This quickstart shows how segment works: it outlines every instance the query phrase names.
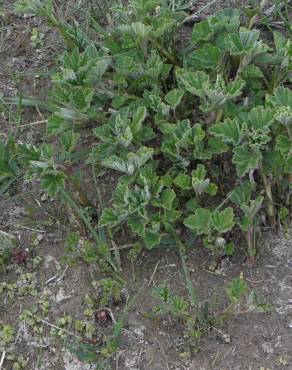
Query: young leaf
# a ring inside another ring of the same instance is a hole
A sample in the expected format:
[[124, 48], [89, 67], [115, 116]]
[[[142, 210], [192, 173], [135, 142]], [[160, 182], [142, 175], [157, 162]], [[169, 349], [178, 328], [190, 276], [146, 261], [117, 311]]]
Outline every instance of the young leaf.
[[252, 185], [250, 181], [245, 181], [244, 183], [238, 186], [231, 191], [228, 195], [228, 197], [231, 201], [239, 206], [248, 203], [251, 197]]
[[222, 54], [219, 48], [216, 47], [211, 44], [203, 44], [205, 45], [201, 48], [196, 50], [189, 55], [187, 60], [189, 65], [196, 68], [197, 69], [216, 69], [221, 59]]
[[291, 139], [288, 137], [283, 135], [279, 135], [276, 139], [276, 149], [279, 150], [283, 157], [292, 156], [292, 139]]
[[274, 111], [270, 109], [265, 109], [261, 106], [258, 106], [250, 111], [248, 114], [248, 120], [253, 128], [257, 130], [267, 130], [274, 120]]
[[133, 135], [137, 135], [137, 134], [140, 130], [142, 126], [142, 124], [146, 117], [147, 113], [147, 112], [146, 108], [142, 106], [143, 107], [138, 107], [136, 112], [134, 113], [131, 124], [131, 130], [133, 134]]
[[190, 229], [196, 232], [198, 235], [207, 234], [209, 233], [210, 229], [211, 212], [207, 209], [202, 208], [198, 208], [195, 213], [194, 215], [191, 215], [187, 217], [184, 221], [184, 225]]
[[209, 130], [209, 132], [215, 136], [220, 138], [225, 142], [229, 144], [231, 144], [235, 146], [239, 144], [241, 138], [239, 125], [235, 119], [233, 120], [232, 120], [228, 118], [223, 122], [219, 123], [212, 126]]
[[174, 109], [179, 105], [182, 100], [184, 93], [182, 90], [178, 89], [173, 89], [167, 93], [165, 97], [165, 101]]
[[246, 291], [248, 287], [246, 283], [243, 279], [239, 277], [232, 280], [232, 282], [231, 282], [226, 290], [227, 294], [228, 297], [231, 302], [237, 302]]
[[178, 69], [176, 72], [178, 82], [189, 92], [200, 97], [203, 97], [205, 93], [204, 92], [205, 88], [210, 85], [209, 84], [209, 76], [205, 73], [201, 71], [194, 72], [181, 70]]
[[224, 233], [232, 229], [234, 225], [234, 217], [233, 210], [230, 206], [222, 211], [214, 211], [212, 214], [211, 222], [214, 227], [218, 232], [223, 233]]
[[241, 208], [250, 221], [252, 222], [254, 218], [258, 212], [264, 199], [264, 197], [263, 196], [259, 196], [254, 200], [250, 201], [250, 204], [247, 205], [242, 203]]
[[174, 181], [174, 184], [184, 190], [187, 190], [191, 188], [191, 179], [189, 175], [183, 173], [179, 173], [181, 174], [178, 174]]
[[196, 169], [197, 170], [192, 171], [192, 186], [194, 189], [197, 195], [201, 195], [209, 187], [210, 181], [209, 179], [205, 179], [207, 172], [204, 165], [200, 164], [199, 164]]
[[143, 236], [143, 240], [145, 243], [147, 248], [150, 249], [151, 249], [159, 244], [161, 239], [161, 235], [160, 235], [159, 231], [146, 231], [145, 234], [144, 238]]
[[55, 173], [50, 173], [46, 174], [41, 177], [41, 181], [43, 189], [50, 195], [52, 196], [56, 194], [59, 191], [64, 188], [64, 185], [65, 177], [62, 173], [59, 172]]
[[116, 225], [119, 223], [119, 219], [115, 211], [111, 208], [105, 208], [103, 210], [99, 220], [99, 225], [100, 227], [105, 226], [109, 226], [111, 227]]
[[121, 158], [116, 155], [114, 155], [101, 161], [102, 165], [109, 168], [131, 175], [139, 168], [143, 166], [153, 155], [154, 151], [152, 148], [142, 147], [135, 153], [128, 153], [125, 160]]
[[246, 146], [239, 146], [234, 149], [234, 154], [232, 160], [236, 167], [237, 172], [240, 177], [242, 177], [250, 171], [250, 170], [258, 168], [259, 161], [261, 160], [261, 153], [259, 152], [253, 152]]
[[207, 41], [212, 37], [213, 33], [212, 29], [211, 29], [207, 20], [206, 21], [202, 21], [194, 25], [192, 33], [192, 41], [197, 44], [198, 43], [201, 41]]
[[168, 209], [166, 210], [171, 210], [173, 202], [176, 197], [176, 193], [171, 189], [164, 189], [161, 195], [161, 200], [163, 208]]

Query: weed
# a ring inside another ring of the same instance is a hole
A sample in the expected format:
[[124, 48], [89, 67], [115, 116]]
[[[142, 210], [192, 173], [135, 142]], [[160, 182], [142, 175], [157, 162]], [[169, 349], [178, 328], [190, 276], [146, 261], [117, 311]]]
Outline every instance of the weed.
[[[181, 296], [172, 294], [167, 287], [160, 287], [156, 293], [162, 301], [157, 311], [187, 321], [186, 330], [194, 340], [202, 331], [199, 324], [210, 328], [211, 319], [208, 307], [201, 308], [185, 262], [185, 245], [190, 235], [201, 240], [214, 257], [217, 265], [224, 256], [234, 256], [238, 248], [234, 235], [239, 226], [246, 240], [246, 252], [248, 260], [253, 263], [257, 255], [258, 229], [263, 223], [273, 228], [279, 224], [288, 223], [287, 219], [292, 206], [292, 107], [291, 78], [292, 66], [291, 39], [273, 30], [268, 41], [255, 24], [266, 2], [243, 16], [239, 9], [225, 9], [194, 25], [191, 37], [183, 49], [178, 47], [178, 34], [185, 21], [189, 1], [129, 0], [126, 5], [115, 7], [116, 15], [108, 28], [103, 28], [95, 19], [91, 19], [91, 26], [99, 36], [97, 44], [76, 24], [72, 25], [56, 13], [51, 0], [20, 0], [16, 8], [47, 18], [49, 24], [58, 29], [65, 41], [67, 49], [60, 57], [59, 69], [52, 79], [53, 87], [46, 102], [39, 103], [29, 99], [22, 100], [25, 105], [39, 104], [50, 112], [45, 143], [38, 147], [7, 141], [0, 145], [1, 184], [4, 191], [21, 175], [20, 165], [29, 168], [26, 177], [40, 181], [43, 189], [52, 197], [58, 197], [72, 209], [91, 235], [93, 242], [86, 242], [80, 250], [76, 236], [70, 239], [69, 248], [73, 255], [89, 263], [100, 263], [104, 270], [112, 271], [116, 278], [99, 281], [103, 289], [103, 305], [121, 298], [118, 274], [121, 264], [118, 246], [113, 242], [126, 233], [134, 247], [129, 256], [133, 262], [143, 248], [150, 250], [172, 244], [179, 251], [190, 297], [190, 302]], [[114, 172], [119, 176], [111, 201], [105, 206], [93, 204], [82, 182], [85, 176], [97, 187], [97, 172]], [[227, 293], [230, 303], [219, 318], [222, 320], [235, 313], [247, 290], [247, 284], [240, 276], [228, 286]], [[116, 322], [113, 335], [109, 336], [101, 353], [107, 360], [117, 350], [121, 328], [120, 321]], [[290, 33], [291, 28], [286, 21], [288, 3], [285, 9], [277, 8]], [[96, 351], [90, 347], [84, 357], [96, 358]], [[87, 338], [92, 337], [92, 326], [85, 325]], [[85, 315], [92, 317], [94, 310], [91, 304]], [[67, 316], [60, 325], [72, 324]], [[81, 163], [78, 177], [73, 169]], [[87, 138], [91, 132], [91, 140], [89, 146]]]

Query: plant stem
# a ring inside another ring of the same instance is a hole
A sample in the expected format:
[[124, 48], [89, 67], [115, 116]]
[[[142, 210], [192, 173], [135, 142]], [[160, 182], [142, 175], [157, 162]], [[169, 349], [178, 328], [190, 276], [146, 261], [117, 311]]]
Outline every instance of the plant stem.
[[246, 237], [247, 241], [248, 249], [247, 248], [248, 260], [253, 264], [255, 261], [256, 251], [255, 238], [255, 234], [254, 227], [252, 226], [250, 226], [246, 233]]
[[275, 226], [275, 213], [273, 199], [272, 193], [271, 184], [264, 172], [262, 164], [260, 164], [259, 169], [263, 182], [267, 199], [267, 212], [269, 217], [270, 223], [271, 226]]

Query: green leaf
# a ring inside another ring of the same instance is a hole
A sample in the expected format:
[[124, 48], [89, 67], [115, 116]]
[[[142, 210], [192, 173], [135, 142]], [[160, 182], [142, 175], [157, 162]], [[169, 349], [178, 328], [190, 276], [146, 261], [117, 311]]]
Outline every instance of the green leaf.
[[240, 129], [238, 124], [236, 120], [232, 120], [228, 118], [223, 122], [213, 125], [209, 130], [210, 133], [216, 137], [218, 137], [222, 139], [226, 143], [234, 145], [234, 146], [239, 144], [241, 137]]
[[231, 55], [245, 55], [258, 45], [257, 44], [257, 43], [260, 33], [258, 30], [251, 30], [241, 27], [238, 35], [234, 34], [236, 33], [230, 35], [231, 49]]
[[283, 135], [279, 135], [276, 139], [276, 149], [279, 150], [283, 157], [290, 156], [292, 156], [292, 139], [288, 137]]
[[187, 211], [192, 213], [196, 212], [196, 211], [199, 207], [200, 209], [198, 201], [196, 198], [192, 198], [186, 202], [186, 207]]
[[136, 216], [137, 217], [132, 217], [127, 220], [127, 222], [132, 231], [138, 235], [142, 237], [145, 235], [145, 229], [147, 222], [147, 220], [140, 218]]
[[41, 181], [43, 189], [50, 195], [52, 196], [54, 195], [62, 189], [64, 188], [64, 184], [65, 178], [64, 174], [59, 172], [55, 172], [57, 173], [50, 173], [46, 174], [41, 177]]
[[209, 18], [208, 17], [208, 22], [210, 26], [210, 27], [214, 32], [219, 33], [223, 31], [226, 31], [230, 33], [237, 31], [240, 25], [240, 13], [239, 9], [236, 9], [229, 8], [222, 10], [218, 11], [215, 15]]
[[271, 125], [274, 121], [274, 111], [270, 109], [265, 109], [261, 106], [258, 106], [250, 111], [248, 114], [248, 119], [252, 127], [257, 130], [267, 130]]
[[230, 206], [222, 211], [214, 211], [212, 214], [211, 222], [214, 227], [218, 232], [223, 233], [224, 233], [232, 229], [235, 223], [234, 218], [233, 210]]
[[181, 217], [182, 213], [181, 211], [175, 210], [171, 209], [173, 210], [166, 210], [165, 215], [166, 220], [170, 223], [174, 223], [175, 222]]
[[99, 225], [100, 227], [105, 226], [109, 226], [111, 227], [116, 225], [119, 223], [119, 219], [115, 211], [111, 208], [105, 208], [103, 210], [99, 220]]
[[259, 168], [258, 167], [259, 162], [261, 159], [261, 153], [257, 152], [253, 152], [246, 146], [239, 146], [234, 149], [234, 154], [232, 160], [236, 167], [237, 172], [240, 177], [242, 177], [250, 171], [250, 170]]
[[221, 56], [222, 54], [219, 48], [216, 47], [211, 44], [203, 44], [205, 45], [201, 48], [196, 50], [189, 55], [187, 61], [188, 59], [188, 64], [196, 69], [216, 69], [221, 60]]
[[182, 90], [178, 89], [174, 89], [170, 91], [169, 91], [165, 97], [165, 101], [174, 109], [179, 105], [182, 100], [184, 93]]
[[218, 186], [214, 183], [210, 183], [206, 189], [205, 192], [210, 195], [212, 196], [216, 195], [218, 190]]
[[244, 204], [241, 205], [241, 208], [246, 216], [247, 216], [249, 220], [253, 220], [260, 208], [264, 199], [264, 197], [263, 196], [259, 196], [254, 200], [250, 201], [250, 202], [248, 205]]
[[228, 297], [231, 302], [237, 302], [246, 291], [247, 291], [248, 287], [246, 283], [243, 279], [239, 277], [232, 280], [232, 281], [229, 285], [226, 290], [227, 294]]
[[275, 46], [278, 53], [281, 53], [283, 49], [285, 49], [286, 48], [287, 40], [283, 34], [277, 31], [274, 31], [273, 34]]
[[209, 179], [205, 179], [207, 172], [204, 165], [200, 164], [199, 164], [196, 169], [197, 170], [192, 171], [192, 186], [194, 189], [197, 195], [201, 195], [202, 194], [208, 189], [210, 182], [210, 180]]
[[245, 181], [244, 183], [240, 185], [235, 188], [228, 194], [228, 198], [234, 203], [240, 206], [249, 202], [251, 197], [251, 192], [253, 187], [250, 181]]
[[189, 92], [200, 97], [202, 97], [205, 95], [204, 91], [207, 86], [209, 86], [209, 77], [205, 72], [201, 71], [193, 72], [189, 71], [185, 72], [182, 70], [178, 69], [176, 72], [177, 79], [180, 84]]
[[211, 212], [207, 209], [202, 208], [198, 208], [195, 213], [194, 215], [191, 215], [187, 217], [184, 221], [184, 225], [190, 229], [196, 232], [198, 235], [207, 234], [209, 233], [210, 229]]
[[[47, 127], [47, 132], [48, 136], [50, 136], [58, 133], [64, 131], [64, 130], [66, 127], [66, 121], [62, 118], [55, 114], [53, 114], [48, 118]], [[68, 127], [68, 122], [67, 125]]]
[[103, 166], [109, 168], [125, 173], [132, 176], [134, 172], [141, 167], [153, 156], [154, 151], [152, 148], [142, 147], [135, 153], [132, 152], [127, 154], [126, 159], [121, 158], [116, 155], [111, 156], [102, 160], [101, 162]]
[[90, 108], [91, 102], [95, 93], [95, 89], [94, 88], [86, 87], [76, 87], [72, 93], [70, 97], [75, 107], [82, 112], [85, 112]]
[[145, 237], [144, 235], [143, 240], [145, 243], [147, 248], [150, 249], [151, 249], [159, 244], [161, 239], [161, 234], [160, 236], [159, 232], [147, 231], [145, 233]]
[[136, 111], [133, 116], [131, 124], [131, 130], [133, 134], [133, 135], [137, 135], [137, 133], [141, 130], [142, 124], [145, 119], [147, 114], [147, 110], [146, 108], [142, 106], [143, 107], [138, 107]]
[[266, 102], [267, 106], [274, 108], [284, 106], [292, 108], [292, 91], [291, 89], [281, 86], [276, 89], [274, 94], [273, 96], [269, 95], [266, 96]]
[[131, 25], [134, 35], [142, 39], [143, 39], [147, 38], [150, 33], [150, 32], [152, 28], [151, 26], [147, 26], [140, 22], [135, 22]]
[[207, 20], [206, 21], [202, 21], [194, 25], [192, 33], [192, 41], [194, 41], [194, 43], [198, 43], [201, 41], [207, 41], [212, 37], [213, 33], [212, 29], [211, 29]]
[[189, 175], [183, 173], [179, 173], [174, 180], [174, 184], [184, 190], [187, 190], [191, 188], [191, 179]]
[[245, 82], [245, 81], [239, 78], [234, 81], [230, 82], [226, 87], [226, 92], [229, 98], [235, 98], [241, 95], [243, 89], [246, 83]]
[[175, 198], [176, 198], [176, 194], [173, 189], [164, 189], [161, 195], [161, 200], [163, 208], [168, 209], [166, 210], [170, 210], [172, 209], [172, 205]]

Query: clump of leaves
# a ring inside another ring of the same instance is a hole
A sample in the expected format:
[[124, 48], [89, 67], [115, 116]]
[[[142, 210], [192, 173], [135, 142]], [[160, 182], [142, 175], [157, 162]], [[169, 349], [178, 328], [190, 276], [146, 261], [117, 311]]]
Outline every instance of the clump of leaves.
[[[50, 196], [59, 196], [72, 207], [91, 234], [96, 244], [88, 243], [80, 255], [78, 243], [73, 240], [70, 247], [75, 255], [90, 263], [103, 261], [116, 272], [120, 263], [117, 247], [114, 260], [108, 242], [121, 235], [128, 235], [131, 243], [140, 247], [133, 251], [133, 259], [144, 248], [150, 249], [172, 245], [180, 248], [192, 233], [192, 240], [199, 237], [218, 263], [223, 256], [232, 256], [238, 249], [234, 239], [238, 225], [246, 239], [246, 255], [253, 263], [257, 253], [258, 229], [262, 224], [274, 227], [283, 220], [283, 209], [292, 209], [292, 146], [291, 135], [292, 109], [291, 82], [292, 62], [291, 41], [278, 32], [272, 32], [270, 42], [255, 28], [254, 15], [243, 17], [240, 10], [226, 9], [194, 25], [191, 37], [183, 49], [179, 47], [178, 36], [185, 17], [185, 2], [177, 3], [159, 0], [129, 0], [126, 6], [116, 6], [115, 22], [105, 29], [95, 21], [91, 25], [98, 33], [98, 43], [81, 36], [82, 32], [72, 32], [72, 26], [57, 17], [51, 2], [24, 0], [22, 8], [46, 17], [63, 35], [69, 49], [60, 58], [60, 67], [52, 79], [53, 87], [47, 100], [51, 115], [48, 120], [47, 133], [50, 138], [57, 138], [54, 144], [44, 144], [38, 148], [20, 144], [18, 148], [22, 162], [30, 166], [29, 178], [38, 179]], [[157, 290], [161, 303], [158, 310], [187, 322], [187, 332], [195, 338], [200, 334], [200, 325], [208, 322], [209, 313], [204, 316], [194, 298], [190, 304], [183, 297], [173, 294], [164, 286]], [[83, 189], [82, 179], [86, 176], [98, 190], [98, 173], [114, 171], [118, 177], [112, 198], [106, 207], [96, 207]], [[227, 291], [230, 303], [223, 315], [227, 316], [235, 311], [247, 289], [244, 279], [238, 278], [229, 285]], [[120, 284], [111, 279], [105, 279], [102, 283], [105, 305], [120, 298]], [[103, 351], [106, 358], [110, 357], [118, 345], [117, 335], [110, 339]], [[81, 169], [77, 177], [72, 168], [76, 165]], [[9, 167], [8, 183], [14, 177]], [[92, 216], [99, 218], [96, 230]], [[91, 318], [94, 308], [90, 306], [87, 313]]]
[[[177, 237], [185, 239], [189, 231], [201, 239], [217, 260], [236, 251], [236, 247], [232, 240], [234, 227], [238, 224], [247, 241], [247, 254], [250, 261], [254, 261], [257, 251], [257, 229], [263, 221], [274, 227], [281, 217], [278, 210], [292, 207], [291, 184], [291, 117], [292, 101], [290, 88], [292, 65], [291, 41], [278, 32], [273, 31], [271, 41], [264, 41], [260, 30], [256, 29], [254, 18], [243, 17], [240, 10], [226, 9], [194, 25], [191, 37], [183, 51], [178, 47], [177, 34], [185, 18], [184, 6], [171, 6], [171, 2], [130, 0], [126, 6], [116, 6], [116, 18], [107, 31], [95, 21], [93, 26], [99, 33], [99, 43], [90, 42], [82, 46], [76, 44], [73, 50], [66, 51], [60, 59], [61, 66], [53, 79], [53, 87], [48, 101], [52, 114], [48, 121], [47, 134], [60, 138], [58, 146], [44, 145], [40, 148], [21, 146], [22, 154], [31, 165], [33, 175], [41, 180], [44, 188], [52, 195], [60, 194], [76, 209], [76, 201], [87, 207], [94, 207], [82, 189], [81, 182], [69, 172], [72, 165], [83, 159], [92, 173], [92, 182], [97, 185], [96, 170], [114, 170], [121, 175], [116, 187], [111, 204], [99, 214], [99, 228], [105, 230], [110, 240], [123, 231], [131, 232], [132, 239], [149, 249], [160, 246], [171, 240], [177, 245]], [[49, 17], [51, 23], [57, 24], [51, 2], [39, 3], [34, 1], [29, 5], [29, 9]], [[97, 243], [103, 245], [84, 212], [77, 211]], [[92, 147], [80, 150], [85, 133], [93, 126]], [[65, 187], [70, 184], [79, 195], [74, 204]], [[107, 261], [113, 267], [109, 253]]]

